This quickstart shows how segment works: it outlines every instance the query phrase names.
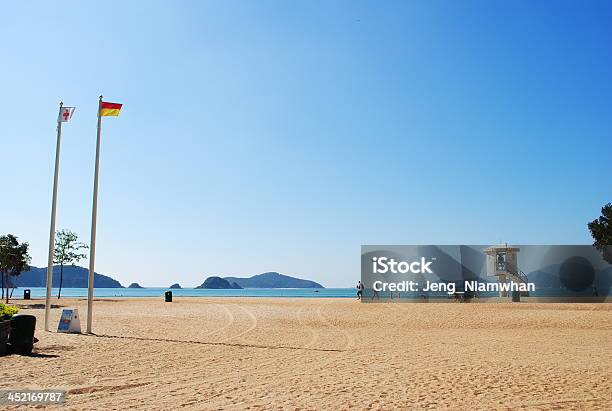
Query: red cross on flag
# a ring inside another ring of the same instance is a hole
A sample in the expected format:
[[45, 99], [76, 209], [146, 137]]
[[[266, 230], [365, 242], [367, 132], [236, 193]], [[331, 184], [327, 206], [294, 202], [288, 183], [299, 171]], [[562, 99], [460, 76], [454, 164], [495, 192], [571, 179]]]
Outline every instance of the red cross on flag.
[[58, 118], [58, 122], [68, 122], [71, 118], [74, 112], [75, 108], [76, 107], [61, 107], [59, 113]]

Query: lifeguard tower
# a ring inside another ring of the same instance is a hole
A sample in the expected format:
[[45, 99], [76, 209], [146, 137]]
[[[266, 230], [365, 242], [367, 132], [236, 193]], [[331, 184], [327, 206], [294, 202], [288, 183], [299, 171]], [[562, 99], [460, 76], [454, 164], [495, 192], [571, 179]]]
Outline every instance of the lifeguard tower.
[[[526, 275], [518, 268], [518, 253], [520, 249], [516, 247], [506, 245], [498, 245], [489, 247], [484, 250], [486, 256], [487, 276], [497, 276], [499, 283], [504, 283], [508, 280], [518, 283], [527, 283], [528, 280]], [[507, 297], [509, 292], [500, 290], [500, 297]], [[528, 296], [528, 293], [520, 293], [524, 296]]]

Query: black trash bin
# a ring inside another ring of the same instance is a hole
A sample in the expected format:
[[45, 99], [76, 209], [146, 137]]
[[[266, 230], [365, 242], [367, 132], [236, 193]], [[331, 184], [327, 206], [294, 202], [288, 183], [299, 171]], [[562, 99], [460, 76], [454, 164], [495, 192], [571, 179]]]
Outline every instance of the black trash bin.
[[29, 289], [25, 289], [24, 291], [24, 295], [23, 299], [26, 300], [30, 300], [31, 298], [31, 290]]
[[165, 302], [172, 302], [172, 292], [170, 291], [166, 291], [165, 294]]
[[7, 353], [7, 347], [8, 339], [10, 332], [10, 321], [4, 321], [0, 319], [0, 356], [6, 355]]
[[36, 321], [36, 317], [31, 315], [15, 315], [11, 320], [11, 328], [9, 336], [9, 348], [11, 352], [24, 355], [30, 355], [32, 352], [33, 346], [35, 339], [34, 337]]

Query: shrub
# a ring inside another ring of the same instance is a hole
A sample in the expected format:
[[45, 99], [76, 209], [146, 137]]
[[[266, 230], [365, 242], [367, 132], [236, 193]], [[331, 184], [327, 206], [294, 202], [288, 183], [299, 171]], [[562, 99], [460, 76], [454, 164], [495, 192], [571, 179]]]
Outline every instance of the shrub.
[[14, 306], [10, 306], [0, 303], [0, 320], [8, 320], [20, 310], [18, 308]]

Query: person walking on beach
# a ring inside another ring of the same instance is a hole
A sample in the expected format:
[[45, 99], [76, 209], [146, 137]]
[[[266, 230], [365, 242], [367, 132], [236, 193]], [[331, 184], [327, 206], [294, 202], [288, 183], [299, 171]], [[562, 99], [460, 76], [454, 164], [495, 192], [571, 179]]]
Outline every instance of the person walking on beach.
[[364, 285], [360, 282], [362, 281], [358, 281], [357, 287], [357, 299], [361, 300], [363, 296]]

